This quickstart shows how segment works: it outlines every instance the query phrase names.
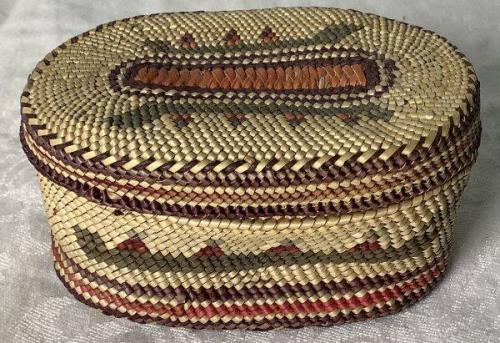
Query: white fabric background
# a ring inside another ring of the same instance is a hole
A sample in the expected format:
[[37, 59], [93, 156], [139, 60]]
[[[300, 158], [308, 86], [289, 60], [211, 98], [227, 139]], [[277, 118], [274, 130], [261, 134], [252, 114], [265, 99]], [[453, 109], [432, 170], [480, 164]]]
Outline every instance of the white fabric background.
[[[369, 1], [164, 1], [89, 1], [38, 1], [0, 0], [0, 342], [228, 342], [353, 342], [500, 342], [500, 116], [500, 20], [500, 1], [478, 0], [405, 1], [401, 0]], [[448, 38], [470, 57], [482, 83], [482, 114], [484, 130], [479, 162], [475, 167], [460, 209], [451, 264], [443, 282], [429, 297], [401, 314], [371, 321], [330, 328], [312, 328], [266, 332], [222, 331], [198, 331], [136, 324], [123, 319], [114, 319], [77, 302], [66, 292], [53, 271], [49, 248], [49, 228], [43, 212], [35, 173], [23, 155], [18, 141], [19, 97], [28, 74], [39, 60], [53, 48], [69, 38], [101, 23], [132, 15], [168, 11], [234, 9], [299, 5], [350, 7], [399, 19], [434, 30]]]

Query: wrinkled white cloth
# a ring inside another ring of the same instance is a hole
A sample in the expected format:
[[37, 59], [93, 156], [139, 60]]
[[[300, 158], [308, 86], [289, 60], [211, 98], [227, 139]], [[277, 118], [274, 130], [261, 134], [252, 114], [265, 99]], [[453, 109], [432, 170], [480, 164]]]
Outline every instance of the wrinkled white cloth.
[[[468, 0], [414, 1], [393, 0], [379, 1], [176, 1], [75, 1], [0, 0], [0, 342], [222, 342], [444, 342], [500, 342], [500, 116], [500, 39], [500, 2], [495, 0], [472, 1]], [[42, 57], [60, 43], [99, 24], [124, 17], [147, 13], [175, 11], [233, 9], [301, 5], [349, 7], [402, 20], [434, 30], [448, 38], [471, 58], [482, 83], [482, 114], [484, 130], [479, 162], [474, 169], [460, 209], [451, 264], [443, 281], [429, 297], [400, 314], [371, 321], [329, 328], [290, 329], [267, 332], [223, 331], [201, 331], [136, 324], [124, 319], [115, 319], [79, 303], [68, 294], [53, 272], [50, 250], [49, 227], [42, 208], [40, 194], [34, 171], [23, 154], [18, 140], [19, 114], [19, 98], [28, 74]]]

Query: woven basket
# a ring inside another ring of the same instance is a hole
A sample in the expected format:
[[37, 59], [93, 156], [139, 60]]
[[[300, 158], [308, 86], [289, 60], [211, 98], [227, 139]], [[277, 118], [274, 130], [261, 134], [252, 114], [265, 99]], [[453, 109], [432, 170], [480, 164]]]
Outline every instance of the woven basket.
[[37, 170], [46, 211], [51, 226], [55, 268], [62, 282], [76, 298], [107, 313], [141, 322], [200, 328], [231, 328], [264, 329], [336, 324], [386, 315], [398, 311], [426, 295], [441, 277], [446, 266], [457, 203], [477, 154], [480, 139], [479, 84], [471, 65], [457, 49], [437, 34], [403, 23], [350, 10], [310, 8], [293, 8], [229, 12], [164, 14], [135, 17], [102, 25], [69, 40], [50, 52], [31, 73], [21, 98], [21, 140], [27, 156]]

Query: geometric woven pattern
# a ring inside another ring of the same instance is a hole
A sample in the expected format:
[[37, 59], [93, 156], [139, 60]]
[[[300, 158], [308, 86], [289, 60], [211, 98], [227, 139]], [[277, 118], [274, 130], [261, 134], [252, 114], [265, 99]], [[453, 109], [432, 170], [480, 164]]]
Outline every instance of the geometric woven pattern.
[[480, 144], [479, 83], [469, 62], [454, 46], [433, 32], [392, 20], [349, 10], [317, 8], [274, 9], [228, 12], [163, 14], [136, 17], [105, 24], [69, 40], [49, 53], [32, 72], [21, 97], [21, 140], [27, 156], [37, 171], [52, 232], [55, 266], [60, 279], [78, 299], [107, 313], [139, 321], [204, 328], [264, 329], [337, 324], [395, 313], [427, 294], [444, 273], [458, 203]]

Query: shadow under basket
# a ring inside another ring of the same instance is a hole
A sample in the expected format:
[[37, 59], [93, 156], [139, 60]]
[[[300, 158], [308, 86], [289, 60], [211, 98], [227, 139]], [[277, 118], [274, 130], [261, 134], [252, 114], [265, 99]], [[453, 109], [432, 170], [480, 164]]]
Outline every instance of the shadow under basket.
[[197, 328], [264, 330], [283, 327], [326, 326], [390, 315], [418, 301], [436, 285], [445, 271], [458, 204], [480, 144], [479, 83], [467, 58], [445, 39], [428, 30], [370, 14], [330, 8], [277, 8], [272, 9], [226, 12], [168, 13], [135, 17], [104, 24], [67, 41], [48, 54], [31, 73], [21, 97], [21, 142], [28, 158], [37, 171], [45, 208], [52, 231], [52, 251], [58, 277], [79, 301], [109, 314], [140, 322]]

